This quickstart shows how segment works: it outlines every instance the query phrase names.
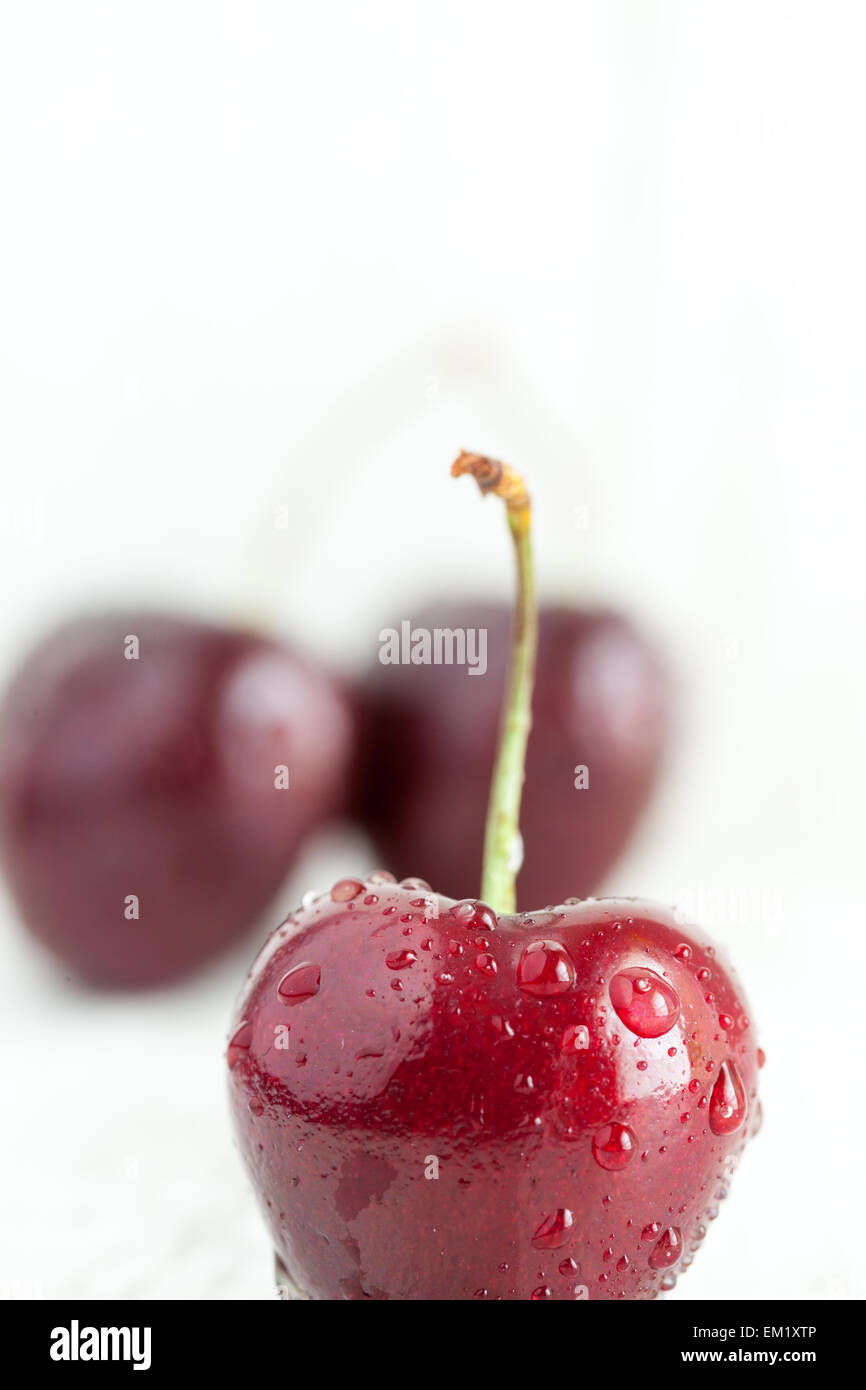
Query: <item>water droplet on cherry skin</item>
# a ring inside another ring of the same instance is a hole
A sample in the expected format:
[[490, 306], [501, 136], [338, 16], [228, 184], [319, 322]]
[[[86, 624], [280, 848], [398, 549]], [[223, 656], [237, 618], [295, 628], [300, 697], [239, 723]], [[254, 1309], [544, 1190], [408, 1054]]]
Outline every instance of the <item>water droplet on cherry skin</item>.
[[291, 1006], [298, 1005], [313, 997], [319, 992], [321, 979], [321, 968], [315, 963], [304, 962], [290, 969], [279, 983], [277, 993], [281, 1001]]
[[620, 1171], [630, 1163], [634, 1155], [637, 1142], [635, 1134], [628, 1126], [615, 1122], [600, 1129], [594, 1136], [592, 1142], [592, 1151], [595, 1161], [607, 1171]]
[[350, 902], [363, 891], [364, 885], [358, 879], [346, 878], [335, 883], [330, 891], [331, 900], [338, 903]]
[[562, 994], [569, 990], [573, 984], [576, 976], [574, 964], [562, 943], [550, 940], [538, 940], [527, 946], [522, 955], [517, 970], [517, 984], [524, 992], [538, 998], [545, 998]]
[[387, 967], [392, 970], [400, 970], [405, 969], [414, 964], [417, 959], [416, 953], [412, 950], [408, 949], [394, 951], [385, 956], [385, 962]]
[[676, 1227], [668, 1227], [662, 1234], [652, 1251], [649, 1258], [650, 1268], [657, 1270], [664, 1269], [676, 1263], [682, 1254], [683, 1246], [682, 1238], [680, 1229]]
[[534, 1248], [542, 1250], [562, 1248], [572, 1236], [574, 1221], [572, 1212], [568, 1209], [560, 1208], [542, 1220], [532, 1237], [531, 1242]]
[[252, 1039], [252, 1024], [246, 1021], [241, 1024], [232, 1037], [227, 1048], [227, 1060], [229, 1068], [233, 1069], [248, 1053]]
[[452, 914], [462, 927], [472, 930], [483, 931], [495, 931], [498, 926], [498, 919], [492, 908], [481, 900], [465, 899], [455, 903], [451, 910]]
[[710, 1098], [709, 1115], [710, 1127], [715, 1135], [724, 1136], [733, 1133], [743, 1124], [747, 1111], [746, 1092], [736, 1064], [732, 1059], [727, 1059], [719, 1069]]
[[673, 1028], [679, 1016], [680, 1002], [676, 990], [653, 971], [643, 967], [634, 967], [618, 973], [610, 982], [608, 990], [612, 1005], [623, 1024], [639, 1037], [654, 1038], [662, 1036]]

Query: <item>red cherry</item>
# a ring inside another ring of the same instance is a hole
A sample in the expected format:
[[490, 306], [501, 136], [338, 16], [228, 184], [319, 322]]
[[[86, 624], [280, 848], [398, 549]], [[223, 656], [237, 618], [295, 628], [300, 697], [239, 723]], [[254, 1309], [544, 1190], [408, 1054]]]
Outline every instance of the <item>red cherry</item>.
[[[667, 736], [668, 687], [659, 659], [647, 640], [623, 617], [605, 610], [541, 609], [538, 658], [521, 818], [525, 863], [517, 877], [518, 905], [524, 909], [592, 893], [627, 844], [654, 786]], [[382, 859], [396, 866], [399, 876], [419, 866], [427, 879], [454, 896], [473, 892], [480, 881], [485, 813], [494, 758], [511, 622], [506, 605], [449, 605], [443, 603], [415, 615], [412, 628], [481, 628], [487, 631], [487, 671], [478, 676], [457, 665], [376, 665], [368, 683], [365, 762], [356, 798], [360, 817], [368, 823]], [[588, 787], [576, 788], [579, 766], [588, 768]]]
[[[325, 894], [292, 918], [292, 934], [275, 933], [255, 964], [233, 1023], [227, 1068], [237, 1137], [288, 1280], [310, 1298], [465, 1299], [575, 1299], [576, 1281], [589, 1299], [652, 1299], [688, 1244], [696, 1245], [720, 1184], [747, 1140], [758, 1075], [755, 1029], [719, 1033], [718, 1008], [739, 1019], [749, 1007], [720, 957], [712, 959], [716, 1002], [708, 1006], [697, 973], [708, 956], [668, 912], [636, 900], [598, 900], [533, 914], [499, 914], [486, 938], [497, 972], [480, 971], [459, 904], [431, 893], [424, 915], [413, 904], [419, 892], [379, 878], [346, 902]], [[315, 967], [319, 988], [288, 1008], [283, 982]]]
[[[672, 915], [636, 900], [566, 901], [532, 914], [515, 914], [514, 856], [529, 719], [536, 632], [529, 496], [516, 470], [486, 456], [462, 453], [451, 468], [504, 500], [518, 567], [518, 615], [485, 833], [482, 900], [437, 896], [423, 884], [420, 915], [417, 879], [397, 885], [382, 873], [366, 883], [345, 879], [278, 930], [250, 972], [228, 1048], [230, 1085], [238, 1139], [274, 1239], [280, 1278], [312, 1299], [520, 1299], [651, 1298], [672, 1286], [685, 1232], [698, 1245], [721, 1179], [744, 1145], [746, 1093], [754, 1097], [758, 1060], [751, 1030], [719, 1032], [719, 1016], [744, 1018], [744, 1002], [722, 963], [715, 958], [712, 994], [700, 977], [713, 948], [685, 941]], [[462, 808], [460, 738], [480, 731], [449, 712], [445, 768], [453, 775], [441, 806], [459, 824]], [[295, 1029], [285, 1020], [284, 981], [315, 968], [316, 986]], [[546, 1254], [567, 1245], [552, 1282]], [[246, 1051], [238, 1047], [238, 1026], [253, 1026]]]
[[[345, 694], [323, 670], [289, 650], [253, 634], [140, 611], [80, 619], [46, 638], [23, 665], [0, 710], [0, 855], [14, 896], [31, 931], [79, 973], [99, 983], [138, 986], [171, 979], [203, 963], [250, 927], [272, 899], [308, 832], [340, 806], [353, 744], [353, 712]], [[278, 766], [288, 769], [288, 787], [277, 787]]]

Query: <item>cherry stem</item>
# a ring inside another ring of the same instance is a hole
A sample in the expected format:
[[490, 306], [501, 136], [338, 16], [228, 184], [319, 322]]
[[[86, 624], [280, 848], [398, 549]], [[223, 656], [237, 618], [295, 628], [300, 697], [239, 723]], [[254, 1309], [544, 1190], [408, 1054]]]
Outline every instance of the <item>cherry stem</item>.
[[507, 683], [502, 710], [496, 758], [489, 797], [485, 834], [481, 897], [497, 912], [514, 912], [516, 904], [515, 882], [522, 856], [519, 823], [527, 746], [531, 725], [531, 707], [537, 644], [538, 621], [531, 539], [531, 503], [522, 477], [507, 465], [477, 454], [462, 452], [452, 466], [452, 476], [472, 475], [483, 495], [492, 494], [503, 498], [516, 557], [517, 594]]

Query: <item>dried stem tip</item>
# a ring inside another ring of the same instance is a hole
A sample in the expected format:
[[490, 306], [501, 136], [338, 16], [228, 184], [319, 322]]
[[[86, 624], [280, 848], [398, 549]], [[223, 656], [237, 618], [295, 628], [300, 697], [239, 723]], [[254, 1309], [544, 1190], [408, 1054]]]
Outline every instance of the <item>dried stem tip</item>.
[[509, 466], [497, 460], [474, 453], [462, 451], [451, 467], [452, 476], [457, 477], [466, 474], [473, 476], [483, 495], [493, 494], [503, 499], [513, 524], [516, 520], [522, 529], [528, 529], [530, 514], [530, 499], [522, 476]]

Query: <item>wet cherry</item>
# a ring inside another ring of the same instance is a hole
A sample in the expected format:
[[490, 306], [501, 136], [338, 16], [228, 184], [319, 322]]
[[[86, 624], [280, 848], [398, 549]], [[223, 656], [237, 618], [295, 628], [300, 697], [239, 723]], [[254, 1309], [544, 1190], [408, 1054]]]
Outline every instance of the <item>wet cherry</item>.
[[[669, 1212], [684, 1233], [706, 1218], [729, 1163], [743, 1148], [750, 1126], [732, 1120], [758, 1082], [757, 1047], [748, 1034], [737, 1041], [736, 1065], [692, 967], [674, 954], [683, 929], [668, 912], [642, 902], [604, 899], [563, 908], [535, 956], [571, 964], [551, 992], [531, 993], [521, 981], [530, 927], [523, 916], [499, 915], [495, 929], [498, 970], [478, 971], [473, 946], [460, 957], [449, 952], [464, 930], [450, 900], [431, 894], [434, 909], [424, 930], [429, 949], [407, 947], [400, 921], [416, 892], [394, 884], [378, 884], [374, 893], [335, 903], [327, 893], [294, 916], [291, 937], [274, 936], [255, 967], [232, 1024], [228, 1068], [236, 1134], [277, 1252], [297, 1288], [312, 1298], [470, 1299], [480, 1287], [492, 1298], [529, 1299], [538, 1286], [539, 1252], [575, 1259], [589, 1298], [653, 1298], [664, 1270], [678, 1264], [682, 1246]], [[609, 1004], [611, 982], [632, 968], [636, 954], [677, 993], [678, 1017], [665, 1035], [625, 1047], [625, 1027]], [[716, 955], [717, 996], [742, 1013], [743, 994]], [[575, 1297], [569, 1282], [548, 1278], [545, 1285], [552, 1300]], [[688, 1084], [695, 1079], [712, 1092], [712, 1106], [700, 1111]], [[274, 1046], [277, 1030], [290, 1023], [287, 1046]], [[436, 1159], [436, 1179], [424, 1177], [430, 1158]], [[668, 1039], [678, 1042], [677, 1056], [668, 1057]]]
[[[514, 662], [494, 774], [480, 897], [458, 899], [386, 873], [341, 881], [293, 914], [291, 934], [275, 933], [252, 968], [232, 1023], [227, 1067], [236, 1135], [274, 1244], [280, 1281], [311, 1299], [496, 1300], [652, 1299], [673, 1284], [672, 1267], [683, 1268], [683, 1239], [716, 1213], [717, 1194], [748, 1139], [759, 1064], [754, 1028], [721, 1031], [718, 1018], [750, 1015], [745, 998], [721, 957], [684, 931], [672, 913], [637, 899], [568, 900], [527, 914], [515, 911], [514, 859], [534, 641], [528, 499], [519, 475], [492, 460], [462, 455], [455, 466], [504, 499], [522, 580]], [[287, 979], [307, 982], [297, 1028], [285, 997]], [[537, 901], [556, 904], [564, 895], [553, 885]], [[451, 738], [458, 743], [463, 732], [451, 717]], [[406, 937], [423, 911], [424, 929]], [[458, 822], [460, 792], [451, 793]]]

